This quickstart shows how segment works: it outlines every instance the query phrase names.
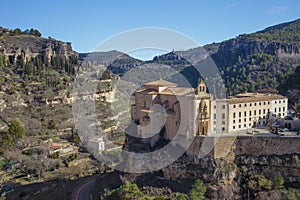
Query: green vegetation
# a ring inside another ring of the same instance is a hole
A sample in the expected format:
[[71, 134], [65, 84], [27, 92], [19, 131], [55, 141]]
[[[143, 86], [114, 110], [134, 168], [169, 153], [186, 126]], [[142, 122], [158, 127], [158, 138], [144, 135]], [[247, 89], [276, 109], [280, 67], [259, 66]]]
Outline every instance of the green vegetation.
[[13, 120], [10, 122], [9, 131], [8, 129], [8, 134], [12, 137], [15, 144], [17, 143], [17, 141], [23, 137], [25, 133], [25, 131], [22, 125], [17, 120]]
[[300, 102], [296, 103], [292, 106], [292, 108], [294, 111], [295, 118], [296, 117], [300, 119]]
[[140, 190], [136, 184], [133, 184], [128, 181], [125, 181], [125, 182], [123, 185], [116, 189], [111, 192], [107, 199], [112, 200], [118, 199], [119, 200], [140, 200], [147, 199], [143, 193]]
[[204, 185], [202, 180], [199, 179], [195, 181], [192, 187], [192, 188], [188, 193], [188, 199], [191, 200], [201, 200], [206, 199], [205, 196], [206, 190], [206, 186]]
[[300, 20], [296, 20], [296, 21], [285, 23], [270, 27], [262, 31], [256, 32], [258, 33], [240, 35], [240, 37], [244, 37], [250, 39], [257, 39], [264, 40], [285, 42], [296, 41], [300, 41]]
[[276, 176], [275, 187], [279, 189], [284, 189], [284, 178], [282, 176], [278, 176], [277, 178]]
[[247, 183], [247, 188], [253, 191], [270, 190], [272, 189], [273, 183], [272, 181], [267, 179], [262, 175], [254, 175]]
[[288, 200], [297, 200], [297, 199], [294, 189], [290, 188], [289, 188], [287, 192], [286, 196]]

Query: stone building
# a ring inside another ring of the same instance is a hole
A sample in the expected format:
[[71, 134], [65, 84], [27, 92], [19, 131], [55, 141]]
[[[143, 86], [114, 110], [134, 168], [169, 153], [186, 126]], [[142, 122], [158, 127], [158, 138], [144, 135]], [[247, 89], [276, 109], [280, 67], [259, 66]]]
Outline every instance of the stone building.
[[230, 132], [239, 131], [258, 126], [269, 126], [276, 119], [284, 118], [287, 114], [288, 102], [287, 98], [275, 93], [246, 93], [222, 99], [213, 99], [211, 94], [208, 93], [204, 82], [200, 81], [197, 88], [191, 88], [177, 87], [177, 85], [163, 80], [159, 80], [145, 84], [142, 88], [135, 91], [135, 102], [132, 106], [132, 118], [138, 125], [138, 134], [145, 138], [152, 136], [158, 133], [162, 133], [167, 138], [171, 138], [178, 133], [186, 135], [187, 134], [201, 135], [229, 133]]
[[244, 94], [239, 94], [233, 97], [228, 97], [228, 132], [246, 129], [259, 126], [268, 126], [273, 123], [275, 119], [279, 119], [284, 117], [287, 115], [288, 107], [288, 99], [278, 94], [260, 93], [246, 93]]
[[145, 138], [159, 133], [163, 134], [165, 138], [171, 138], [178, 133], [183, 134], [206, 135], [210, 129], [210, 101], [211, 97], [207, 92], [206, 86], [204, 82], [200, 82], [197, 88], [191, 88], [179, 87], [175, 84], [164, 80], [158, 80], [146, 84], [141, 88], [135, 91], [135, 103], [132, 107], [132, 118], [139, 126], [138, 132], [140, 136], [145, 137]]

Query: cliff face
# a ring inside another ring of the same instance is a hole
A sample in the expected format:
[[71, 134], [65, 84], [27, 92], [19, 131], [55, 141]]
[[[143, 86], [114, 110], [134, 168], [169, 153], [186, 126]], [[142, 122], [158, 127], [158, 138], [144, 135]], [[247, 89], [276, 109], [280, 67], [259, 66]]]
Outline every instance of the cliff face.
[[[276, 199], [281, 198], [285, 199], [284, 192], [278, 190], [276, 184], [277, 177], [284, 177], [285, 188], [292, 187], [297, 190], [300, 189], [300, 151], [299, 144], [300, 138], [244, 137], [230, 137], [212, 138], [196, 137], [189, 150], [176, 161], [170, 165], [158, 171], [142, 175], [124, 174], [126, 178], [139, 184], [139, 186], [166, 187], [170, 188], [175, 192], [180, 192], [185, 193], [190, 189], [193, 182], [197, 179], [202, 179], [207, 186], [207, 191], [206, 196], [210, 199], [244, 199], [250, 197], [254, 199], [264, 198], [270, 195], [268, 198], [273, 197]], [[254, 186], [250, 184], [255, 183], [257, 176], [264, 180], [270, 180], [272, 184], [268, 189], [267, 186]], [[202, 145], [207, 145], [210, 144], [215, 144], [212, 150], [206, 155], [202, 155], [205, 150], [203, 151]], [[137, 144], [135, 148], [140, 149]], [[145, 180], [149, 180], [146, 184]]]
[[22, 60], [25, 64], [33, 60], [39, 56], [41, 61], [45, 65], [54, 65], [53, 59], [58, 56], [67, 60], [72, 60], [72, 64], [76, 64], [78, 58], [78, 54], [72, 50], [71, 44], [59, 41], [52, 39], [47, 39], [36, 36], [23, 34], [13, 34], [5, 33], [0, 36], [0, 55], [4, 55], [6, 63], [4, 64], [9, 64], [16, 65]]
[[273, 41], [258, 39], [250, 39], [246, 37], [241, 36], [237, 38], [226, 41], [221, 43], [216, 54], [227, 54], [229, 53], [235, 56], [237, 55], [244, 58], [250, 55], [257, 54], [267, 54], [274, 55], [282, 59], [288, 59], [294, 63], [300, 63], [300, 43], [291, 41], [292, 42], [281, 42]]

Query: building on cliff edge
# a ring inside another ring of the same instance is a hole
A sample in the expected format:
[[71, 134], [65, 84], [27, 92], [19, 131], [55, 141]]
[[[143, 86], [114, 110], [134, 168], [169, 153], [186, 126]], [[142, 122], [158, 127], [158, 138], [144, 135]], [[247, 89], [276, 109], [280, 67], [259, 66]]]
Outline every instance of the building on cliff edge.
[[131, 107], [131, 113], [132, 119], [139, 125], [138, 134], [147, 136], [159, 133], [163, 134], [165, 138], [172, 138], [176, 133], [183, 134], [206, 135], [221, 134], [237, 131], [247, 130], [249, 128], [261, 126], [268, 126], [276, 120], [285, 117], [287, 114], [288, 99], [278, 94], [270, 93], [246, 93], [222, 99], [214, 99], [212, 94], [207, 93], [207, 88], [204, 82], [200, 81], [197, 88], [179, 87], [175, 84], [164, 80], [159, 80], [147, 83], [142, 87], [136, 90], [134, 96], [134, 103]]

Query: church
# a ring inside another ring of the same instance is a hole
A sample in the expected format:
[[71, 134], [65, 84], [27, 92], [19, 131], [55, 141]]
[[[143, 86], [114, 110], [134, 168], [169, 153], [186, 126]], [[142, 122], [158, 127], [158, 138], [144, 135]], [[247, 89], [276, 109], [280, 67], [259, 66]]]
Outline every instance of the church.
[[161, 133], [163, 131], [164, 138], [171, 139], [176, 134], [183, 134], [206, 135], [210, 129], [210, 110], [211, 95], [207, 91], [206, 84], [202, 81], [200, 81], [197, 88], [178, 87], [176, 84], [163, 80], [158, 80], [152, 82], [146, 83], [143, 87], [136, 90], [134, 96], [134, 103], [131, 108], [131, 112], [132, 120], [138, 124], [140, 128], [138, 131], [140, 135], [144, 135], [144, 138], [152, 136], [157, 133]]

